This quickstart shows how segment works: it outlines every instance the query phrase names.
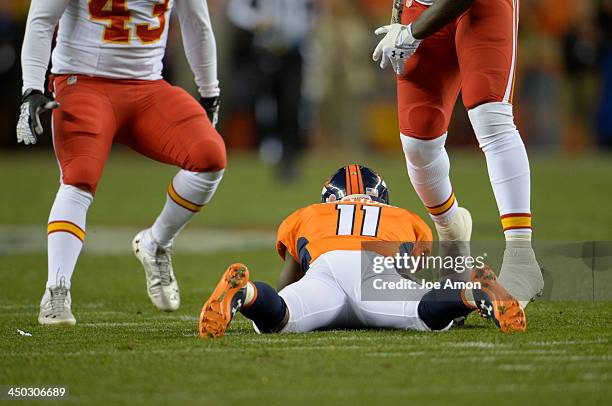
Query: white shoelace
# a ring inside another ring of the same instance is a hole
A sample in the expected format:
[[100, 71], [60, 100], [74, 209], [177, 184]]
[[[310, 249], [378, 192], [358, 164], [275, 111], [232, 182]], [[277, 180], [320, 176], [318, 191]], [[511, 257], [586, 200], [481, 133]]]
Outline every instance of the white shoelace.
[[64, 309], [68, 294], [68, 290], [65, 286], [65, 280], [62, 278], [57, 286], [49, 288], [50, 294], [50, 298], [49, 302], [53, 311], [60, 310]]
[[173, 279], [171, 270], [170, 266], [171, 262], [171, 256], [172, 252], [171, 248], [162, 249], [158, 247], [155, 257], [156, 264], [159, 266], [159, 274], [162, 287], [163, 286], [168, 286], [172, 283]]

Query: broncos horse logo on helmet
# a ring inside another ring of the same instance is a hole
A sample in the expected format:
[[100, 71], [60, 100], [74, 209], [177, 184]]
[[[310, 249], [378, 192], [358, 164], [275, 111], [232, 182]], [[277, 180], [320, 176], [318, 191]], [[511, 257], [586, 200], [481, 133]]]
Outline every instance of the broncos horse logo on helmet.
[[332, 175], [326, 182], [323, 187], [322, 194], [322, 202], [333, 202], [351, 195], [364, 195], [369, 196], [372, 200], [389, 205], [389, 198], [387, 186], [383, 178], [370, 168], [361, 165], [351, 164], [341, 168]]

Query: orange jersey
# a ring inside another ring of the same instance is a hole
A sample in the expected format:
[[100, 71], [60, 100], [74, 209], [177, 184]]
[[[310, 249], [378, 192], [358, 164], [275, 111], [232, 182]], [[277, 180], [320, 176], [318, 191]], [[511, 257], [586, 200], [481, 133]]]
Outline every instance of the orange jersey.
[[339, 250], [363, 250], [366, 242], [368, 250], [372, 250], [384, 255], [394, 255], [401, 244], [422, 242], [425, 246], [430, 246], [432, 239], [432, 232], [428, 225], [417, 215], [407, 210], [361, 198], [352, 198], [335, 202], [315, 204], [299, 209], [285, 219], [279, 227], [276, 246], [280, 257], [285, 258], [286, 251], [301, 265], [303, 270], [307, 270], [309, 265], [321, 255], [327, 252]]

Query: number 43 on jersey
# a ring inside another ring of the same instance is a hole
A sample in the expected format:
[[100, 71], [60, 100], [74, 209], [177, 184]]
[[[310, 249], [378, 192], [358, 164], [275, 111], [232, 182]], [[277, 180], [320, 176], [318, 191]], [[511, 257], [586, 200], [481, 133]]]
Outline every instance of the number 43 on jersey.
[[[108, 23], [104, 28], [103, 41], [108, 42], [122, 44], [129, 44], [131, 36], [131, 29], [127, 27], [127, 23], [132, 20], [133, 16], [128, 4], [131, 1], [143, 1], [141, 0], [89, 0], [89, 10], [92, 20], [104, 21]], [[160, 40], [166, 28], [167, 18], [167, 14], [170, 4], [170, 0], [166, 0], [152, 5], [151, 17], [158, 20], [158, 25], [154, 27], [150, 24], [135, 24], [135, 33], [142, 43], [153, 43]]]

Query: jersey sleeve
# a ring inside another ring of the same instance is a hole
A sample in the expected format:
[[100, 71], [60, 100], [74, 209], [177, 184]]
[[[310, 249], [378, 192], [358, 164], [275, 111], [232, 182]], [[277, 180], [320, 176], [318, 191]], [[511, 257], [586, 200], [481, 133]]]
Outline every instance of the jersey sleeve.
[[70, 0], [32, 0], [30, 6], [21, 54], [22, 68], [23, 92], [30, 88], [43, 91], [47, 68], [50, 61], [52, 41], [55, 29]]
[[301, 220], [303, 209], [300, 209], [289, 216], [282, 222], [278, 229], [276, 247], [278, 253], [282, 259], [285, 259], [286, 253], [288, 251], [290, 255], [297, 259], [296, 247], [297, 243], [296, 238], [298, 225]]
[[203, 97], [214, 97], [219, 95], [220, 93], [217, 69], [217, 51], [216, 42], [210, 18], [207, 2], [206, 0], [177, 0], [175, 5], [180, 25], [184, 48], [187, 59], [191, 69], [194, 74], [199, 93]]
[[413, 230], [416, 238], [415, 245], [413, 252], [413, 256], [419, 256], [422, 254], [429, 254], [432, 252], [433, 240], [433, 236], [431, 228], [427, 224], [421, 217], [414, 213], [410, 212], [411, 220], [413, 226]]
[[417, 241], [421, 241], [430, 242], [433, 240], [432, 230], [422, 218], [414, 213], [410, 213], [412, 220], [413, 227], [414, 231]]

